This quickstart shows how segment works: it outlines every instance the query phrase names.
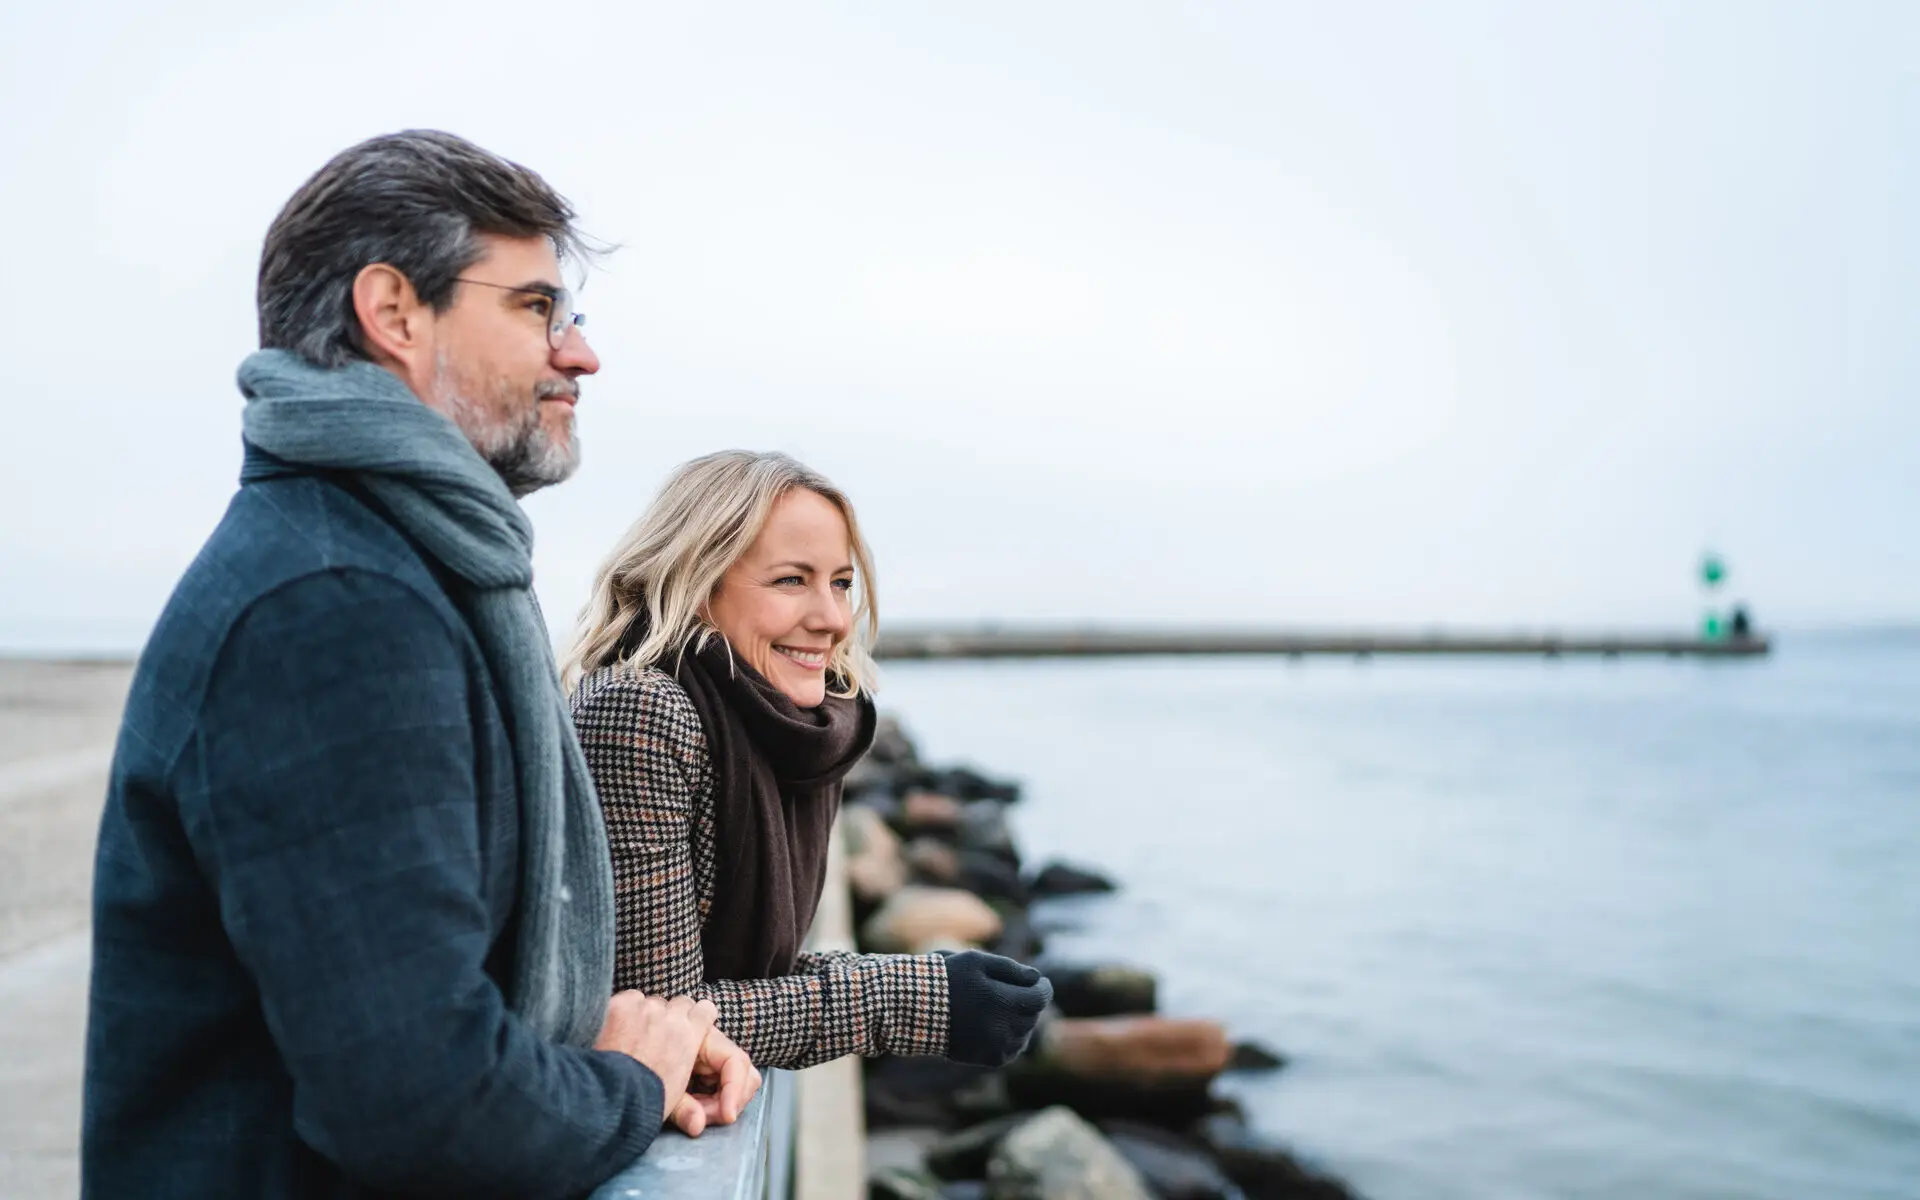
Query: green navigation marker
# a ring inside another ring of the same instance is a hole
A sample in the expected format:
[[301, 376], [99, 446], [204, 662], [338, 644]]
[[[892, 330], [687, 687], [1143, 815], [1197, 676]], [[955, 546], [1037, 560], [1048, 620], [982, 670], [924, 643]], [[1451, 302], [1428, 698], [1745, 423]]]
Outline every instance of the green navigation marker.
[[1727, 570], [1724, 560], [1716, 553], [1710, 551], [1703, 554], [1700, 564], [1700, 576], [1704, 585], [1710, 588], [1716, 587], [1726, 578]]

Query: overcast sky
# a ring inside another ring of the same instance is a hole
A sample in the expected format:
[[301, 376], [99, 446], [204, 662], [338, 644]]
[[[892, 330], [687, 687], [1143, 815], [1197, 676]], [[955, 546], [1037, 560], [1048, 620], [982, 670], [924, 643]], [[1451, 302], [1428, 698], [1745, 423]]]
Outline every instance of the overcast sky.
[[1920, 6], [1908, 4], [1044, 4], [1020, 3], [717, 6], [629, 4], [8, 4], [0, 18], [0, 207], [8, 258], [0, 306], [11, 450], [0, 497], [0, 648], [133, 649], [232, 494], [240, 450], [235, 365], [255, 344], [251, 286], [262, 233], [288, 195], [334, 151], [408, 125], [448, 128], [536, 168], [578, 204], [589, 231], [621, 246], [580, 298], [604, 366], [579, 410], [587, 463], [573, 482], [534, 498], [540, 591], [557, 624], [570, 624], [598, 562], [676, 462], [725, 446], [787, 449], [849, 489], [876, 545], [886, 617], [1511, 625], [1692, 625], [1700, 612], [1692, 565], [1709, 543], [1730, 556], [1733, 586], [1768, 624], [1920, 617], [1920, 216]]

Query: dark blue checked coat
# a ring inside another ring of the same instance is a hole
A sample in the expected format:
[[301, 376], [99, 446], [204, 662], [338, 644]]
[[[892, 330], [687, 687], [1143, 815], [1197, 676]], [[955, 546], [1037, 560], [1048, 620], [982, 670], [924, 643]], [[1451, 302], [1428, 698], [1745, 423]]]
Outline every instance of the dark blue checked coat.
[[344, 1197], [391, 1195], [558, 1197], [583, 1193], [639, 1156], [661, 1125], [661, 1081], [627, 1056], [559, 1047], [536, 1038], [504, 1006], [516, 921], [518, 805], [508, 733], [476, 640], [437, 570], [380, 515], [335, 481], [291, 472], [250, 450], [240, 492], [166, 607], [140, 659], [119, 736], [97, 851], [82, 1158], [85, 1195], [99, 1198]]

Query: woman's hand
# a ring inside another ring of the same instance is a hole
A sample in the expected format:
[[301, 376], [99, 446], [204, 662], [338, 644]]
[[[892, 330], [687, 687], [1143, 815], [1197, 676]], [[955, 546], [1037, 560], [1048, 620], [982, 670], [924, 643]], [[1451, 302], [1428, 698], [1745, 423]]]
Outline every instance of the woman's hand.
[[762, 1082], [762, 1075], [743, 1050], [715, 1026], [708, 1030], [692, 1069], [688, 1089], [672, 1111], [671, 1122], [689, 1136], [698, 1136], [708, 1125], [733, 1123], [756, 1094]]
[[1052, 985], [1037, 969], [1002, 956], [972, 950], [945, 955], [949, 989], [949, 1060], [998, 1068], [1019, 1055], [1025, 1048], [1040, 1015], [1052, 999]]

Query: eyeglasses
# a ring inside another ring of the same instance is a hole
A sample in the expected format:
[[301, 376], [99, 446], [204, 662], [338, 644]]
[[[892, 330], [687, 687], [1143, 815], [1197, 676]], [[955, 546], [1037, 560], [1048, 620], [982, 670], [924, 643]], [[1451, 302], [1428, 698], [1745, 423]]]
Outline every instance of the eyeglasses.
[[514, 286], [456, 277], [456, 281], [539, 297], [548, 302], [548, 342], [552, 349], [559, 350], [564, 343], [569, 329], [573, 327], [584, 327], [585, 314], [574, 310], [570, 291], [564, 287], [534, 286]]

